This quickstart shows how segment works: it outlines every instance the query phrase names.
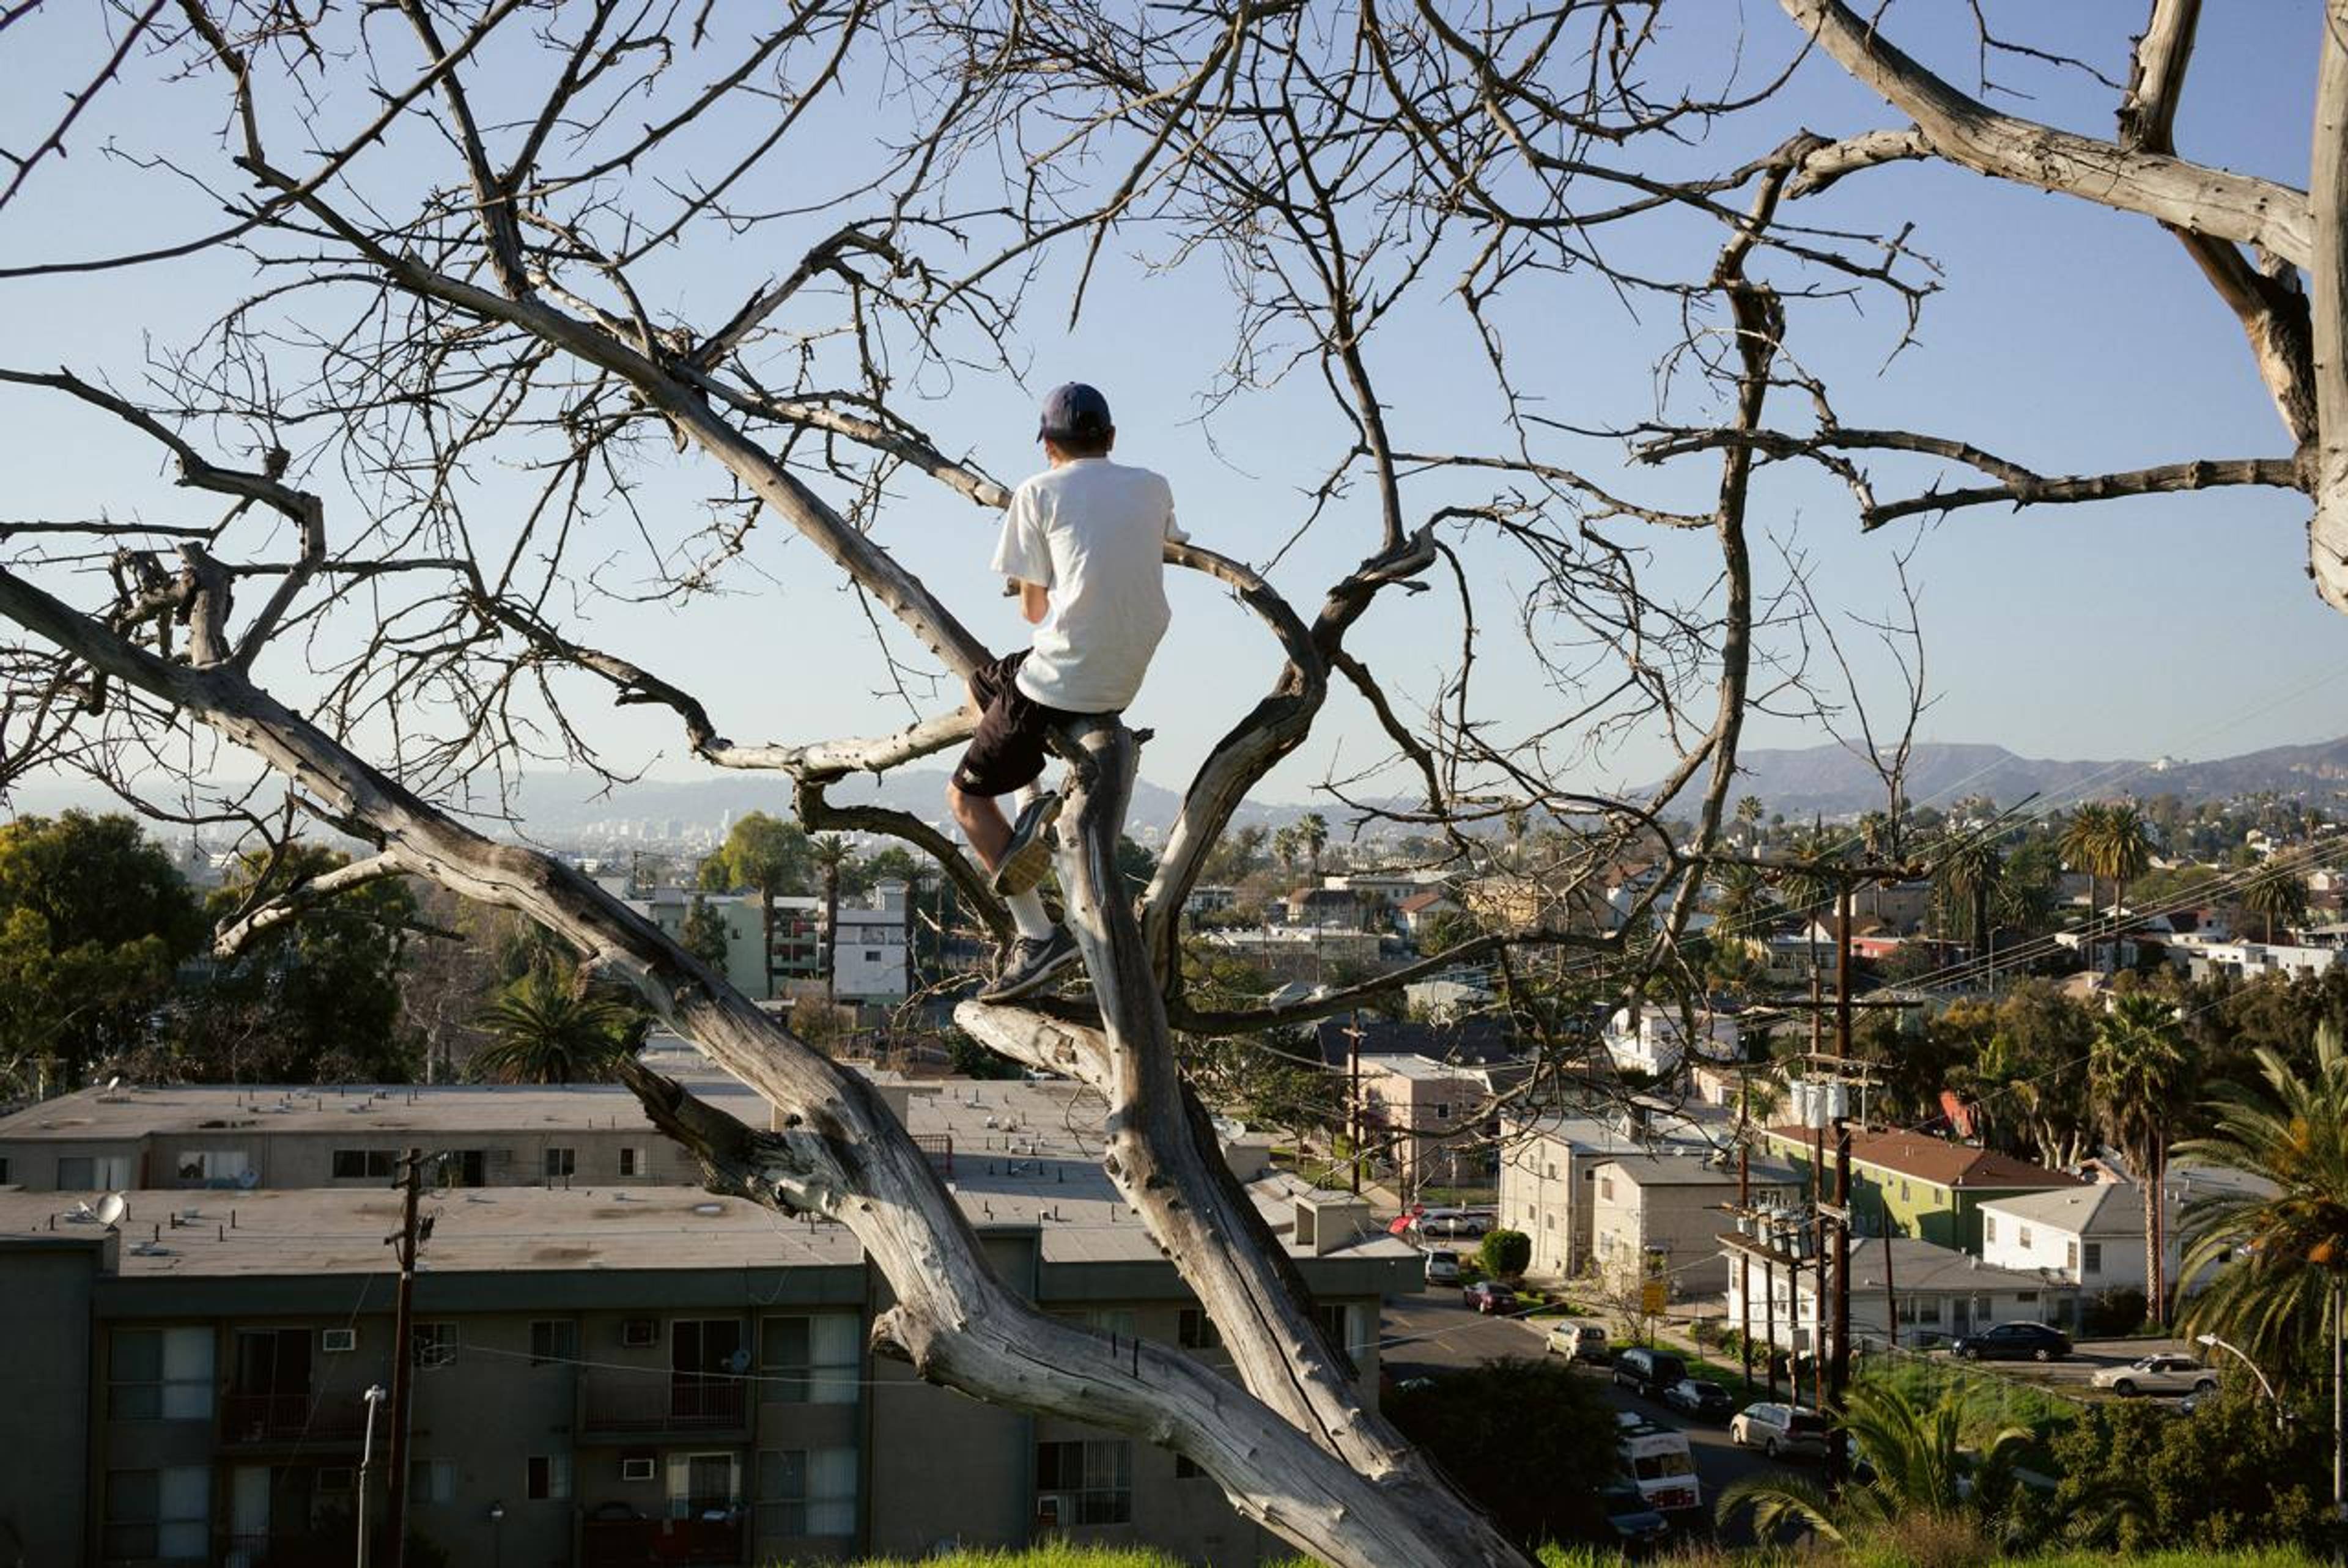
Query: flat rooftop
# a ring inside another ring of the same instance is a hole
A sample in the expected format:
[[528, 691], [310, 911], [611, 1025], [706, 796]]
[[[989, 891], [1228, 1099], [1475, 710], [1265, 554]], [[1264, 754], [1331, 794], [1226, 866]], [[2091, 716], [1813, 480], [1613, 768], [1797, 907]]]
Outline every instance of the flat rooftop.
[[[761, 1206], [682, 1185], [434, 1188], [425, 1201], [436, 1225], [426, 1256], [433, 1272], [765, 1267], [858, 1263], [862, 1248], [844, 1225], [786, 1217]], [[942, 1080], [912, 1084], [907, 1116], [974, 1226], [1036, 1226], [1045, 1263], [1158, 1262], [1161, 1253], [1100, 1168], [1106, 1102], [1075, 1082]], [[399, 1198], [387, 1184], [382, 1188], [129, 1192], [118, 1270], [125, 1277], [392, 1272], [392, 1250], [383, 1241], [399, 1227]], [[632, 1095], [618, 1086], [507, 1089], [450, 1086], [344, 1092], [218, 1088], [129, 1090], [55, 1099], [0, 1124], [0, 1137], [19, 1136], [12, 1124], [84, 1102], [125, 1138], [155, 1127], [160, 1108], [174, 1130], [198, 1127], [241, 1094], [265, 1106], [288, 1094], [300, 1102], [285, 1112], [247, 1110], [273, 1126], [398, 1127], [434, 1140], [550, 1117], [555, 1125], [646, 1124]], [[100, 1234], [93, 1222], [73, 1218], [77, 1204], [95, 1204], [102, 1194], [0, 1192], [0, 1245], [14, 1237]], [[1292, 1235], [1295, 1199], [1310, 1186], [1275, 1172], [1249, 1183], [1249, 1193], [1277, 1236]], [[1330, 1255], [1407, 1264], [1416, 1250], [1366, 1220], [1360, 1237]], [[765, 1102], [743, 1087], [701, 1082], [695, 1090], [759, 1127], [767, 1124]], [[349, 1103], [370, 1091], [386, 1096], [369, 1112], [352, 1112]]]

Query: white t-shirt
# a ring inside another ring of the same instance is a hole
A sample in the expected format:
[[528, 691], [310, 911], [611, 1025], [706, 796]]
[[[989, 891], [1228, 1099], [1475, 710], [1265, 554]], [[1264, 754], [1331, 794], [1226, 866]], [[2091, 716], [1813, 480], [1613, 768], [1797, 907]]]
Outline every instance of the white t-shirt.
[[1176, 525], [1169, 484], [1154, 471], [1085, 457], [1037, 475], [1022, 483], [1014, 494], [992, 565], [994, 572], [1049, 590], [1050, 612], [1034, 630], [1032, 651], [1017, 671], [1016, 684], [1032, 701], [1064, 711], [1086, 713], [1120, 712], [1133, 701], [1170, 617], [1163, 588], [1163, 543], [1187, 538]]

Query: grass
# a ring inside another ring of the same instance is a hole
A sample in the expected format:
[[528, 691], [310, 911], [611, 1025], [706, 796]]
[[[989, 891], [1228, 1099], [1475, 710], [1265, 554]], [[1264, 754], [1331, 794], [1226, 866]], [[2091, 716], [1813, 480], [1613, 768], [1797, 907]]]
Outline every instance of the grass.
[[1961, 1397], [1968, 1424], [1982, 1428], [2026, 1427], [2043, 1440], [2052, 1429], [2077, 1419], [2083, 1408], [2079, 1403], [2031, 1385], [1948, 1361], [1903, 1357], [1890, 1365], [1871, 1364], [1860, 1373], [1869, 1380], [1888, 1384], [1920, 1405], [1930, 1406], [1952, 1389]]

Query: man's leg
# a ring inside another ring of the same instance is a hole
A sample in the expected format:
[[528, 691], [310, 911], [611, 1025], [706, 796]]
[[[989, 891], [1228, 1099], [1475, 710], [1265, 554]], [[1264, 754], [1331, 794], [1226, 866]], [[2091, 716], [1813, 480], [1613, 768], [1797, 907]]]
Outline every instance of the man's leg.
[[[949, 808], [974, 852], [990, 873], [999, 866], [1012, 837], [1012, 827], [994, 798], [967, 792], [950, 780], [947, 791]], [[1032, 889], [1006, 896], [1005, 901], [1020, 936], [1032, 940], [1049, 940], [1056, 929], [1038, 893]]]

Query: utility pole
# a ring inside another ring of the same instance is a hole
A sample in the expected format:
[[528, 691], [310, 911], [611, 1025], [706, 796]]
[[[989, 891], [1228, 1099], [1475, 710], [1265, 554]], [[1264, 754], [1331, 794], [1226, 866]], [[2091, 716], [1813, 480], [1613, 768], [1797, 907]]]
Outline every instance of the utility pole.
[[[1847, 1120], [1836, 1118], [1837, 1147], [1835, 1175], [1835, 1201], [1838, 1213], [1833, 1227], [1836, 1238], [1833, 1311], [1834, 1320], [1826, 1407], [1839, 1416], [1844, 1408], [1849, 1376], [1851, 1235], [1852, 1230], [1849, 1189], [1851, 1135]], [[1833, 1437], [1828, 1458], [1827, 1473], [1830, 1488], [1838, 1489], [1849, 1480], [1849, 1440], [1838, 1430]]]
[[1363, 1131], [1361, 1107], [1360, 1043], [1362, 1036], [1357, 1009], [1349, 1013], [1347, 1030], [1349, 1067], [1348, 1115], [1350, 1187], [1353, 1195], [1359, 1196], [1362, 1189]]
[[[1745, 1390], [1748, 1398], [1755, 1385], [1752, 1377], [1753, 1348], [1751, 1342], [1751, 1270], [1749, 1255], [1740, 1246], [1737, 1250], [1740, 1273], [1739, 1292], [1741, 1312], [1740, 1335]], [[1738, 1170], [1739, 1178], [1738, 1214], [1750, 1213], [1749, 1143], [1740, 1135]], [[1740, 1073], [1740, 1106], [1743, 1102], [1742, 1077]], [[1740, 1109], [1740, 1125], [1744, 1117]]]
[[386, 1491], [390, 1568], [405, 1568], [406, 1522], [407, 1501], [408, 1439], [413, 1389], [412, 1297], [418, 1229], [418, 1209], [422, 1150], [411, 1147], [405, 1152], [401, 1181], [403, 1217], [401, 1234], [386, 1241], [396, 1246], [399, 1270], [396, 1299], [391, 1391], [391, 1425]]

